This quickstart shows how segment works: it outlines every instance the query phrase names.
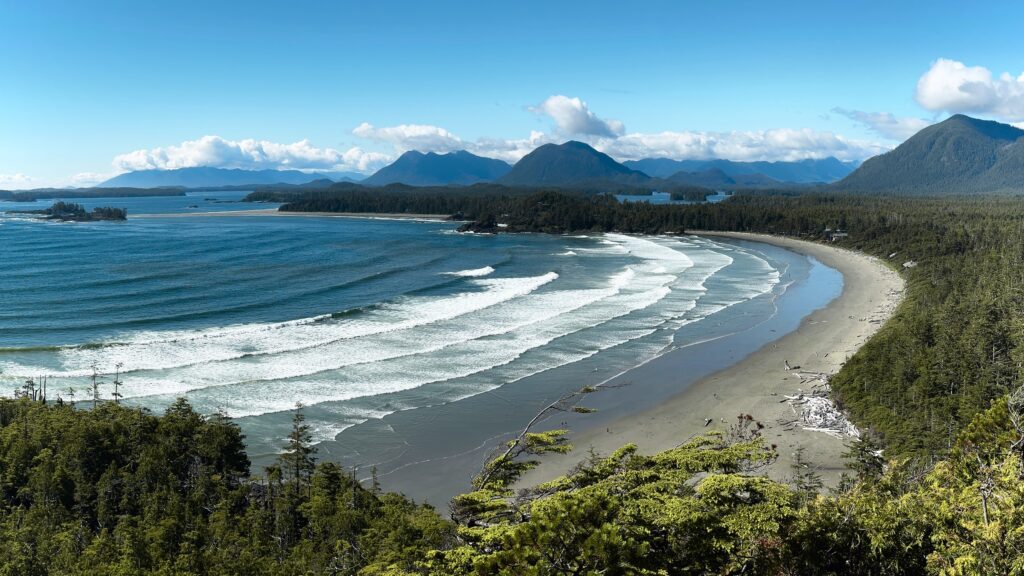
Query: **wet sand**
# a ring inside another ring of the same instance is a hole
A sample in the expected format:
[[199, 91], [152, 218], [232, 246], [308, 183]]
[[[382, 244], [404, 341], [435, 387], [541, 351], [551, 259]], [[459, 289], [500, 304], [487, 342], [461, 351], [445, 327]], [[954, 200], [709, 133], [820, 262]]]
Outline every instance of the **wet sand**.
[[[681, 391], [653, 408], [627, 415], [601, 426], [584, 429], [570, 437], [575, 448], [570, 454], [546, 456], [539, 467], [523, 477], [520, 485], [531, 485], [557, 477], [585, 458], [590, 449], [605, 455], [626, 444], [635, 443], [643, 453], [653, 453], [675, 447], [693, 435], [716, 430], [725, 432], [740, 414], [750, 414], [765, 425], [763, 435], [769, 443], [777, 445], [779, 458], [766, 472], [775, 479], [786, 480], [793, 476], [791, 467], [796, 449], [803, 446], [805, 459], [815, 467], [827, 485], [835, 485], [845, 468], [841, 456], [849, 439], [803, 428], [794, 422], [798, 415], [784, 397], [811, 391], [801, 374], [818, 372], [832, 375], [893, 314], [903, 294], [903, 280], [893, 269], [874, 257], [831, 246], [782, 237], [743, 233], [693, 232], [701, 236], [763, 242], [808, 255], [843, 274], [843, 292], [828, 305], [806, 316], [798, 329], [770, 343], [727, 368], [687, 386], [681, 381]], [[685, 366], [678, 366], [678, 350], [661, 356], [642, 368], [663, 377], [685, 373]], [[637, 368], [608, 383], [629, 382]], [[799, 369], [785, 370], [786, 363]]]

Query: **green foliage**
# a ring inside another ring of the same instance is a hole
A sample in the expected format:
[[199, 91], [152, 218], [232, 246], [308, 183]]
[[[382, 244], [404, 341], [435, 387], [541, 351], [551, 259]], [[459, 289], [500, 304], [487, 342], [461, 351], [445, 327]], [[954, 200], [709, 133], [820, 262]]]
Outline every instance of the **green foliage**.
[[[435, 553], [431, 558], [433, 574], [450, 573], [555, 575], [578, 574], [908, 574], [1024, 574], [1024, 476], [1011, 438], [1020, 437], [1003, 400], [975, 418], [956, 442], [950, 458], [925, 473], [905, 462], [891, 461], [884, 471], [875, 471], [873, 459], [862, 480], [834, 496], [810, 495], [811, 486], [789, 486], [750, 473], [774, 456], [756, 432], [727, 438], [717, 434], [696, 438], [679, 447], [654, 456], [640, 456], [631, 445], [606, 458], [595, 457], [566, 476], [508, 498], [518, 513], [459, 529], [464, 545]], [[875, 455], [870, 441], [852, 450]]]
[[539, 454], [568, 450], [562, 430], [525, 434], [494, 459], [476, 481], [477, 491], [463, 496], [458, 527], [401, 496], [364, 489], [352, 475], [331, 462], [316, 464], [307, 476], [283, 471], [296, 463], [288, 454], [311, 456], [302, 418], [296, 416], [290, 452], [262, 479], [250, 477], [238, 427], [222, 415], [202, 417], [181, 399], [159, 416], [108, 402], [90, 411], [26, 398], [0, 401], [0, 575], [89, 574], [313, 574], [364, 575], [777, 574], [1024, 574], [1024, 472], [1015, 441], [1022, 435], [1013, 403], [1001, 398], [964, 428], [946, 459], [925, 472], [903, 461], [890, 461], [881, 472], [872, 471], [841, 493], [826, 497], [760, 476], [755, 471], [775, 456], [764, 444], [755, 420], [743, 415], [730, 433], [696, 437], [674, 449], [646, 457], [629, 445], [604, 458], [596, 456], [552, 482], [516, 492], [509, 487]]
[[671, 200], [680, 201], [701, 202], [706, 201], [707, 197], [715, 195], [717, 192], [710, 188], [699, 186], [677, 185], [670, 192]]
[[527, 471], [537, 466], [539, 462], [536, 457], [548, 453], [567, 453], [571, 448], [565, 437], [567, 430], [552, 430], [538, 433], [525, 432], [519, 437], [508, 442], [506, 450], [486, 463], [482, 471], [472, 480], [475, 491], [454, 497], [451, 504], [453, 519], [469, 525], [486, 525], [510, 517], [518, 516], [521, 512], [515, 502], [509, 500], [513, 493], [511, 486]]
[[446, 547], [453, 534], [451, 525], [430, 509], [393, 494], [377, 495], [361, 487], [354, 477], [330, 462], [311, 467], [308, 441], [299, 418], [290, 451], [283, 464], [299, 464], [297, 477], [286, 479], [272, 468], [265, 479], [252, 479], [239, 427], [222, 415], [200, 416], [182, 399], [171, 405], [162, 416], [105, 402], [93, 410], [79, 410], [66, 403], [46, 404], [26, 398], [0, 401], [0, 575], [85, 574], [398, 574], [413, 568], [433, 548]]

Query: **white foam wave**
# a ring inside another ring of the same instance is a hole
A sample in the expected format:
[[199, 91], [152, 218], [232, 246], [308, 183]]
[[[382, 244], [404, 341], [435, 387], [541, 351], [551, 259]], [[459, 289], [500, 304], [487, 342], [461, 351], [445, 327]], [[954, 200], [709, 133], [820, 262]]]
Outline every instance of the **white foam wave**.
[[[577, 311], [506, 333], [468, 340], [441, 350], [355, 365], [316, 378], [281, 381], [267, 381], [223, 387], [213, 387], [196, 390], [189, 398], [200, 406], [221, 408], [234, 416], [251, 416], [290, 410], [297, 400], [310, 405], [392, 393], [419, 387], [427, 384], [475, 375], [514, 362], [527, 352], [547, 345], [555, 340], [585, 329], [590, 329], [656, 303], [670, 291], [666, 286], [643, 292], [617, 295], [604, 300], [602, 306], [586, 306]], [[590, 354], [598, 352], [601, 346], [595, 341], [582, 344], [580, 351]], [[625, 341], [623, 337], [610, 334], [603, 335], [604, 347]]]
[[75, 348], [60, 351], [60, 369], [7, 363], [0, 364], [5, 375], [30, 377], [35, 375], [59, 378], [85, 377], [91, 375], [94, 364], [101, 373], [112, 373], [120, 362], [122, 372], [179, 368], [210, 362], [284, 353], [323, 346], [334, 342], [411, 328], [454, 318], [528, 294], [558, 278], [558, 273], [552, 272], [534, 277], [471, 280], [484, 290], [439, 297], [411, 297], [384, 305], [348, 320], [331, 320], [329, 316], [320, 316], [283, 323], [241, 325], [196, 332], [171, 332], [145, 333], [126, 341], [123, 345], [89, 349]]
[[[392, 334], [396, 337], [412, 336], [415, 340], [404, 339], [367, 346], [377, 357], [361, 356], [363, 361], [345, 364], [344, 369], [317, 370], [313, 378], [297, 376], [284, 381], [278, 377], [215, 387], [199, 387], [190, 395], [195, 401], [225, 409], [235, 416], [253, 415], [290, 409], [297, 397], [307, 404], [342, 401], [411, 389], [430, 383], [479, 374], [516, 361], [524, 354], [581, 331], [587, 331], [588, 338], [577, 344], [581, 348], [573, 354], [581, 358], [655, 330], [647, 324], [664, 322], [662, 313], [646, 320], [635, 319], [618, 330], [603, 330], [608, 323], [648, 308], [671, 295], [670, 286], [678, 276], [664, 273], [669, 267], [681, 271], [693, 266], [693, 260], [667, 247], [659, 246], [649, 240], [622, 236], [614, 240], [648, 256], [641, 264], [627, 267], [608, 279], [606, 291], [552, 291], [536, 294], [459, 320], [464, 323], [479, 320], [485, 325], [496, 321], [508, 328], [483, 330], [477, 324], [472, 335], [455, 336], [441, 333], [444, 325], [433, 325], [414, 334]], [[531, 314], [530, 320], [509, 323], [510, 314]], [[381, 357], [379, 351], [386, 349], [405, 351], [390, 358]], [[533, 372], [550, 368], [531, 364], [524, 369]], [[416, 341], [439, 342], [434, 347], [417, 346]], [[691, 298], [688, 304], [677, 310], [685, 311], [694, 306]], [[622, 329], [633, 336], [622, 338]], [[595, 349], [596, 342], [606, 342]]]
[[490, 266], [486, 266], [481, 268], [465, 270], [453, 272], [446, 272], [443, 274], [460, 277], [480, 277], [489, 275], [496, 270]]

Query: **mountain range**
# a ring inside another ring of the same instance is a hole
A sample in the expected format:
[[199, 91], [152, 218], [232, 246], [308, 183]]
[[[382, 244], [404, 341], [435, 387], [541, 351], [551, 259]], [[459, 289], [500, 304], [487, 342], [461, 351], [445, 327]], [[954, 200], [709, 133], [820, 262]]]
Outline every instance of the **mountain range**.
[[330, 172], [308, 173], [296, 170], [256, 170], [230, 169], [210, 167], [189, 167], [169, 170], [143, 170], [124, 173], [97, 185], [104, 188], [115, 187], [150, 188], [179, 186], [188, 188], [226, 186], [239, 186], [283, 184], [304, 184], [326, 178], [336, 181], [355, 181], [362, 178], [362, 174], [343, 172]]
[[628, 167], [658, 178], [668, 178], [680, 172], [700, 173], [713, 170], [717, 170], [730, 177], [745, 176], [759, 174], [778, 182], [807, 183], [826, 183], [840, 180], [857, 168], [858, 163], [841, 161], [832, 156], [822, 159], [808, 159], [796, 161], [782, 161], [768, 162], [764, 161], [742, 162], [723, 159], [695, 160], [676, 160], [665, 158], [652, 158], [622, 162]]
[[856, 192], [883, 192], [929, 194], [949, 194], [1024, 191], [1024, 131], [1007, 124], [973, 118], [958, 114], [922, 130], [891, 151], [867, 160], [855, 171], [831, 187], [837, 190]]
[[495, 181], [509, 172], [512, 167], [504, 161], [478, 156], [465, 151], [457, 151], [445, 154], [427, 153], [411, 151], [404, 153], [394, 162], [382, 168], [361, 182], [366, 185], [377, 186], [398, 183], [416, 186], [465, 185], [481, 182]]
[[[721, 159], [703, 160], [642, 159], [622, 163], [584, 143], [575, 141], [541, 145], [512, 166], [502, 161], [459, 151], [445, 154], [408, 152], [361, 182], [366, 185], [449, 186], [489, 182], [516, 187], [563, 187], [607, 191], [623, 188], [667, 189], [673, 186], [697, 186], [716, 189], [779, 188], [831, 183], [826, 190], [875, 193], [880, 192], [925, 194], [1024, 191], [1024, 130], [1005, 124], [957, 115], [924, 129], [889, 152], [867, 160], [859, 166], [833, 158], [787, 162], [739, 162]], [[122, 174], [98, 186], [139, 188], [291, 185], [326, 186], [332, 181], [360, 181], [361, 173], [309, 173], [293, 170], [247, 170], [198, 167], [173, 170], [147, 170]]]
[[784, 183], [760, 173], [748, 173], [731, 175], [718, 168], [712, 168], [698, 172], [691, 172], [683, 171], [677, 172], [663, 179], [667, 182], [680, 185], [695, 186], [717, 189], [758, 188], [778, 187], [794, 183]]
[[563, 144], [548, 144], [540, 146], [511, 167], [501, 161], [485, 158], [463, 151], [440, 155], [431, 153], [407, 152], [394, 162], [363, 181], [367, 185], [378, 186], [395, 183], [418, 186], [463, 185], [481, 182], [494, 182], [510, 186], [551, 186], [610, 190], [626, 187], [667, 187], [675, 185], [698, 186], [721, 189], [780, 187], [797, 183], [832, 182], [850, 173], [856, 165], [832, 158], [794, 162], [734, 162], [726, 160], [689, 160], [681, 161], [662, 158], [620, 162], [582, 142], [570, 141]]

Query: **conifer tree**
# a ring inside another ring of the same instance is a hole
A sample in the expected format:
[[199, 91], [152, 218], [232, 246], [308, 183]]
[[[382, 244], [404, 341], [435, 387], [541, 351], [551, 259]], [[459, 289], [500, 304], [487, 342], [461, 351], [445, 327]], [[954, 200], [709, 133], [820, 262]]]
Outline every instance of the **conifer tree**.
[[315, 468], [315, 461], [316, 448], [312, 443], [312, 436], [303, 411], [304, 407], [301, 402], [296, 404], [296, 408], [292, 421], [292, 429], [288, 436], [288, 443], [286, 452], [281, 456], [281, 467], [285, 473], [294, 484], [294, 491], [299, 492], [303, 486], [307, 486]]

